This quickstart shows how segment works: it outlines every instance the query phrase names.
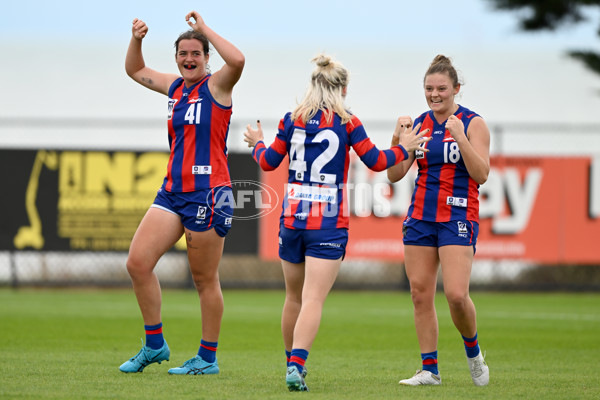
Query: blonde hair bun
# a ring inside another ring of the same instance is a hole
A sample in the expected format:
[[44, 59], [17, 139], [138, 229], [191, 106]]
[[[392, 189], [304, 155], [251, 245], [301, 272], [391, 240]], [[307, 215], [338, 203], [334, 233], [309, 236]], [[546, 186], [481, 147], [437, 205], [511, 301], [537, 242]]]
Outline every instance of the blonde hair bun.
[[329, 66], [331, 63], [331, 57], [328, 56], [323, 54], [321, 54], [310, 60], [313, 62], [319, 67], [323, 68]]
[[295, 120], [300, 117], [304, 122], [313, 117], [320, 109], [324, 112], [326, 120], [330, 122], [336, 113], [344, 124], [351, 121], [351, 116], [344, 106], [345, 89], [348, 84], [348, 72], [345, 67], [330, 56], [323, 54], [319, 54], [310, 61], [317, 64], [311, 75], [311, 82], [305, 97], [292, 113], [290, 119]]

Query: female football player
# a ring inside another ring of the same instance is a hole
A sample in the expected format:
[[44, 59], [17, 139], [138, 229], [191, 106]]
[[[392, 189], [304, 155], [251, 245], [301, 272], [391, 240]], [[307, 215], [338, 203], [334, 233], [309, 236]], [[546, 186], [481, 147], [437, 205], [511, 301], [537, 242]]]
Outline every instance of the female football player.
[[[425, 97], [430, 110], [419, 116], [414, 122], [422, 129], [429, 129], [427, 136], [433, 138], [405, 160], [387, 171], [390, 181], [395, 182], [404, 177], [416, 158], [418, 166], [418, 173], [412, 198], [402, 229], [405, 252], [405, 266], [411, 289], [416, 330], [422, 358], [422, 368], [412, 377], [398, 382], [404, 385], [439, 385], [441, 381], [437, 360], [438, 324], [434, 301], [439, 263], [442, 270], [444, 291], [448, 302], [452, 319], [463, 340], [472, 379], [475, 385], [482, 386], [489, 382], [489, 370], [481, 353], [478, 342], [475, 307], [469, 295], [469, 283], [478, 230], [479, 212], [478, 189], [487, 179], [490, 169], [489, 154], [490, 134], [485, 122], [478, 114], [456, 103], [455, 98], [461, 87], [455, 68], [446, 56], [437, 55], [424, 76]], [[413, 123], [409, 117], [404, 117], [404, 129], [410, 129]]]
[[[168, 96], [168, 138], [171, 153], [164, 182], [151, 206], [141, 222], [132, 240], [127, 265], [145, 326], [146, 342], [139, 353], [121, 365], [119, 370], [130, 373], [141, 372], [147, 365], [169, 359], [170, 351], [162, 332], [161, 303], [161, 289], [154, 269], [160, 257], [167, 251], [185, 234], [190, 269], [200, 300], [202, 331], [198, 354], [179, 367], [170, 369], [169, 374], [215, 374], [219, 372], [216, 355], [223, 311], [223, 300], [218, 273], [218, 268], [224, 245], [224, 239], [231, 226], [232, 217], [231, 201], [219, 202], [220, 196], [231, 196], [230, 180], [228, 171], [226, 142], [232, 107], [232, 92], [241, 75], [245, 62], [244, 56], [237, 48], [206, 25], [198, 12], [192, 11], [184, 17], [191, 29], [179, 36], [175, 43], [175, 59], [180, 75], [158, 72], [146, 66], [142, 53], [142, 42], [148, 31], [146, 24], [137, 18], [133, 20], [132, 35], [125, 61], [126, 72], [133, 80], [150, 89]], [[208, 68], [209, 56], [209, 41], [225, 62], [221, 69], [211, 74]]]
[[360, 120], [346, 109], [344, 104], [348, 83], [348, 71], [339, 63], [324, 54], [312, 60], [317, 66], [312, 74], [309, 88], [304, 99], [293, 112], [287, 113], [281, 121], [275, 141], [269, 148], [265, 147], [260, 121], [256, 130], [248, 126], [244, 139], [253, 150], [253, 156], [263, 170], [269, 171], [278, 167], [286, 155], [289, 155], [289, 176], [280, 225], [279, 248], [286, 288], [286, 296], [283, 309], [281, 326], [288, 363], [286, 382], [290, 391], [308, 391], [304, 379], [306, 374], [305, 363], [319, 327], [324, 302], [338, 274], [348, 239], [348, 212], [346, 183], [349, 164], [349, 152], [351, 146], [367, 166], [376, 171], [381, 171], [407, 158], [409, 153], [427, 140], [423, 138], [427, 130], [417, 134], [419, 127], [401, 134], [398, 125], [394, 133], [398, 143], [388, 150], [379, 151], [368, 137]]

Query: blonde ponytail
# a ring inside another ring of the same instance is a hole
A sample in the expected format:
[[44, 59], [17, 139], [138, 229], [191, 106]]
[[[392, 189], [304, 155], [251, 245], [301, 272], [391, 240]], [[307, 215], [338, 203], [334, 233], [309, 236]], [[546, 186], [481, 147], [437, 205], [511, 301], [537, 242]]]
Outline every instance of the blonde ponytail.
[[301, 118], [304, 123], [311, 118], [320, 110], [324, 111], [327, 121], [331, 122], [334, 112], [340, 116], [342, 123], [348, 123], [351, 119], [350, 113], [345, 109], [343, 92], [348, 84], [348, 72], [343, 65], [335, 61], [329, 56], [321, 54], [311, 60], [317, 65], [311, 76], [311, 83], [303, 100], [296, 108], [291, 115], [292, 121]]

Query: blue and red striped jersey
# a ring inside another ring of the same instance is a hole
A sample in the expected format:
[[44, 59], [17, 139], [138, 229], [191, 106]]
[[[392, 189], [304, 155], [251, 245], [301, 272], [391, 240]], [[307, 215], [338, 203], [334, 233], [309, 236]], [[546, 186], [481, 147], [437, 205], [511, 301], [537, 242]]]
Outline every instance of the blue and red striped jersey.
[[168, 118], [168, 135], [170, 150], [170, 156], [163, 186], [168, 192], [188, 192], [221, 186], [231, 186], [227, 158], [227, 148], [226, 144], [232, 110], [231, 106], [227, 107], [217, 103], [211, 94], [208, 85], [209, 75], [201, 81], [186, 89], [182, 77], [175, 80], [169, 89]]
[[291, 113], [287, 113], [279, 124], [278, 133], [273, 144], [268, 149], [262, 141], [258, 142], [253, 151], [253, 157], [264, 171], [276, 169], [285, 157], [289, 155], [289, 175], [280, 223], [291, 229], [324, 229], [347, 228], [349, 223], [348, 194], [347, 182], [349, 165], [349, 153], [351, 146], [366, 166], [375, 171], [382, 171], [409, 157], [403, 146], [394, 146], [390, 149], [381, 151], [371, 142], [360, 120], [354, 115], [347, 124], [342, 124], [340, 117], [334, 113], [329, 123], [324, 112], [320, 111], [304, 124], [301, 119], [291, 120]]
[[[469, 175], [456, 142], [445, 127], [446, 121], [439, 125], [431, 110], [422, 114], [414, 121], [414, 125], [422, 123], [420, 130], [430, 129], [428, 135], [433, 138], [423, 145], [430, 151], [426, 152], [417, 150], [415, 154], [418, 166], [418, 172], [412, 197], [412, 201], [407, 213], [407, 217], [434, 222], [445, 222], [455, 220], [462, 220], [479, 221], [479, 186]], [[465, 129], [465, 136], [471, 120], [480, 115], [460, 105], [454, 115], [463, 121]]]

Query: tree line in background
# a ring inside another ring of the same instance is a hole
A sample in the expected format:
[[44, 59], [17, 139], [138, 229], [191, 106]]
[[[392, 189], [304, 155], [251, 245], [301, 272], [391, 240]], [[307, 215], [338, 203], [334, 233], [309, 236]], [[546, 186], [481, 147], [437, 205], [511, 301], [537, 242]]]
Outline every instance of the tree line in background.
[[[589, 18], [589, 11], [596, 10], [596, 16], [600, 15], [600, 0], [547, 0], [543, 1], [537, 0], [485, 0], [492, 3], [496, 9], [510, 11], [518, 13], [520, 28], [524, 31], [528, 32], [548, 30], [553, 31], [570, 24], [575, 24], [587, 21]], [[580, 61], [590, 70], [600, 75], [600, 53], [593, 50], [589, 49], [574, 49], [568, 51], [568, 55]], [[600, 25], [596, 35], [600, 36]]]

